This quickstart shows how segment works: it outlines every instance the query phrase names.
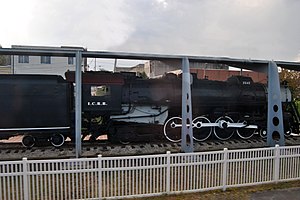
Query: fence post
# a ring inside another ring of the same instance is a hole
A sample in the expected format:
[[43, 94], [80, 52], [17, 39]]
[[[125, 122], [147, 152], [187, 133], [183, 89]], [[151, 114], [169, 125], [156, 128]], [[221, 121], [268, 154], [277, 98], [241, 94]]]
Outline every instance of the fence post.
[[280, 158], [280, 149], [278, 144], [276, 144], [275, 147], [275, 155], [274, 160], [275, 158], [274, 163], [274, 179], [275, 183], [278, 183], [279, 178], [279, 174]]
[[227, 190], [226, 189], [227, 181], [227, 165], [228, 153], [228, 149], [226, 148], [224, 148], [223, 152], [224, 156], [223, 165], [223, 191]]
[[23, 192], [24, 196], [24, 200], [29, 200], [29, 196], [28, 183], [28, 173], [27, 162], [27, 158], [23, 158], [22, 160], [23, 170], [23, 186], [24, 194]]
[[169, 194], [170, 192], [170, 156], [171, 152], [169, 151], [167, 151], [167, 170], [166, 174], [167, 172], [166, 183], [166, 193]]
[[99, 199], [102, 199], [102, 155], [98, 155], [98, 187]]

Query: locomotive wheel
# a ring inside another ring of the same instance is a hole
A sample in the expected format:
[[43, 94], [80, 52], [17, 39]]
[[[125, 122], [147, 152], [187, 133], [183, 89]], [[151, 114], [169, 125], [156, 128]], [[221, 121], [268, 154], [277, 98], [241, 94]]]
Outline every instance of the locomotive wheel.
[[[239, 137], [243, 139], [248, 139], [250, 138], [255, 134], [256, 130], [257, 129], [243, 128], [238, 128], [236, 131]], [[238, 122], [239, 123], [241, 123], [240, 119]]]
[[25, 147], [30, 148], [34, 146], [36, 141], [35, 142], [35, 138], [31, 135], [25, 135], [24, 137], [23, 135], [22, 141], [22, 145]]
[[179, 117], [173, 117], [171, 118], [165, 122], [164, 129], [164, 134], [167, 139], [172, 142], [180, 142], [181, 140], [181, 135], [182, 119]]
[[288, 129], [284, 131], [284, 135], [286, 136], [290, 136], [292, 132], [292, 128], [288, 128]]
[[[214, 127], [214, 134], [218, 139], [223, 140], [227, 140], [232, 137], [235, 131], [235, 128], [230, 128], [226, 127], [226, 124], [224, 124], [224, 128], [216, 127]], [[221, 116], [223, 117], [218, 118], [215, 123], [217, 123], [221, 122], [221, 120], [225, 121], [226, 122], [233, 123], [233, 121], [230, 117], [226, 116], [225, 117]]]
[[61, 134], [55, 134], [51, 136], [50, 139], [51, 144], [55, 147], [59, 147], [63, 145], [65, 141], [65, 137]]
[[293, 128], [290, 123], [286, 123], [288, 124], [284, 124], [284, 136], [288, 136], [287, 137], [291, 135], [293, 131]]
[[201, 127], [201, 122], [204, 123], [210, 123], [210, 120], [207, 118], [203, 116], [202, 116], [195, 118], [193, 121], [193, 136], [194, 140], [199, 141], [199, 142], [204, 141], [209, 138], [212, 132], [212, 127]]
[[262, 138], [266, 138], [267, 136], [267, 130], [264, 128], [263, 128], [259, 130], [259, 134]]

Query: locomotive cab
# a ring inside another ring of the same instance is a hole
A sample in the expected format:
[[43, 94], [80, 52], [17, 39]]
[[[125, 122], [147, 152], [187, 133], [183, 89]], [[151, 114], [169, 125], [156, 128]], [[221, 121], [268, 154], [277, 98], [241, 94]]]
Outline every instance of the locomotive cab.
[[[100, 71], [102, 72], [87, 72], [83, 73], [82, 78], [82, 106], [83, 112], [90, 112], [101, 115], [108, 113], [111, 114], [120, 114], [122, 110], [121, 105], [122, 87], [124, 83], [123, 77], [119, 74], [115, 74], [108, 72]], [[67, 81], [75, 83], [75, 71], [69, 71], [65, 74]]]
[[[99, 72], [86, 72], [82, 74], [82, 101], [83, 123], [83, 137], [91, 134], [90, 140], [95, 140], [98, 136], [107, 134], [107, 129], [109, 121], [111, 115], [120, 114], [122, 113], [121, 101], [122, 97], [122, 89], [124, 82], [124, 77], [120, 74], [114, 74], [110, 72], [101, 71]], [[75, 71], [67, 71], [65, 74], [67, 81], [73, 84], [75, 83]]]
[[121, 85], [112, 85], [108, 83], [94, 83], [92, 84], [84, 84], [83, 87], [83, 96], [82, 100], [83, 110], [86, 111], [90, 111], [100, 113], [106, 113], [108, 112], [112, 114], [117, 114], [121, 112], [121, 99], [122, 89]]

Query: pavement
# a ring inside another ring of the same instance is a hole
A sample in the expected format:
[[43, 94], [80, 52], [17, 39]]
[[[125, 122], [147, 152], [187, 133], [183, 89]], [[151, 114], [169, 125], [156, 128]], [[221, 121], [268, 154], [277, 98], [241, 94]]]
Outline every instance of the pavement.
[[300, 187], [295, 188], [283, 189], [278, 190], [274, 190], [258, 192], [251, 194], [250, 199], [253, 200], [300, 200]]

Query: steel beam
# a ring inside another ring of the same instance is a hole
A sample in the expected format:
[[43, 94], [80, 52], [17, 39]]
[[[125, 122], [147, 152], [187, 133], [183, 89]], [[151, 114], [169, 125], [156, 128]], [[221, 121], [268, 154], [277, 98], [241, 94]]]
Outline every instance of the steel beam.
[[283, 123], [282, 104], [281, 99], [280, 84], [278, 70], [278, 68], [275, 62], [271, 61], [270, 61], [268, 65], [268, 111], [267, 132], [267, 145], [270, 146], [274, 146], [277, 144], [281, 145], [279, 146], [284, 146], [285, 143], [284, 138], [284, 128]]
[[82, 115], [81, 117], [82, 111], [82, 105], [81, 107], [82, 97], [82, 71], [81, 67], [82, 59], [82, 53], [81, 51], [77, 51], [76, 54], [76, 66], [75, 83], [76, 87], [75, 94], [75, 131], [76, 151], [76, 156], [77, 158], [81, 156], [81, 121]]
[[189, 61], [186, 57], [182, 59], [182, 128], [181, 137], [182, 135], [181, 146], [181, 150], [184, 152], [193, 152], [193, 141], [192, 112], [192, 105], [191, 98], [192, 100], [191, 91], [191, 76], [189, 66]]
[[[237, 58], [221, 57], [196, 56], [180, 55], [156, 54], [134, 53], [119, 52], [97, 51], [82, 51], [82, 57], [93, 58], [100, 58], [123, 59], [150, 60], [156, 60], [167, 61], [174, 60], [178, 62], [178, 65], [180, 65], [183, 58], [188, 58], [190, 62], [214, 63], [219, 64], [225, 64], [239, 68], [247, 69], [255, 71], [260, 71], [261, 67], [268, 65], [269, 61], [267, 60], [238, 59]], [[14, 48], [0, 48], [0, 55], [21, 55], [44, 56], [72, 57], [75, 54], [76, 50], [50, 50], [40, 49], [24, 48], [20, 49]], [[300, 62], [273, 61], [279, 66], [288, 69], [293, 70], [300, 71]]]

